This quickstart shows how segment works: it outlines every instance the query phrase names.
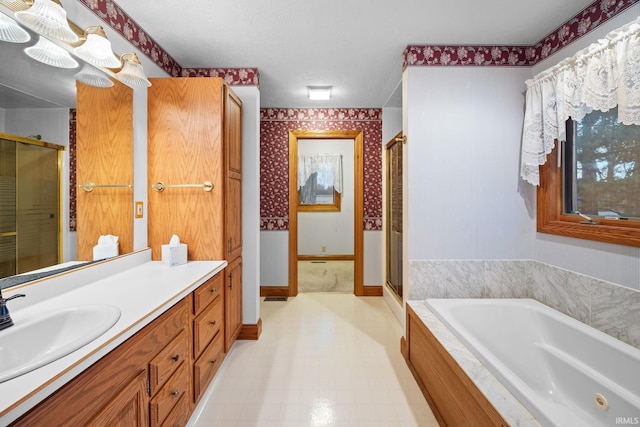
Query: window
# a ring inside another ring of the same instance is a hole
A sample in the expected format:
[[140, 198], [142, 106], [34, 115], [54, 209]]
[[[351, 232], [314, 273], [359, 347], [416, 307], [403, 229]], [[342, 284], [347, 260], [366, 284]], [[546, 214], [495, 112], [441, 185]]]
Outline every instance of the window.
[[338, 154], [309, 154], [298, 156], [298, 211], [317, 212], [338, 212], [341, 210], [340, 199], [340, 194], [342, 190], [342, 156]]
[[569, 119], [567, 126], [567, 141], [564, 154], [563, 165], [565, 172], [563, 189], [564, 213], [572, 213], [578, 211], [586, 215], [625, 220], [640, 220], [640, 125], [622, 125], [617, 120], [617, 108], [605, 112], [594, 111], [578, 122]]
[[[540, 167], [540, 186], [538, 190], [538, 231], [547, 233], [632, 246], [640, 246], [640, 125], [623, 125], [617, 122], [618, 109], [612, 109], [607, 112], [594, 111], [579, 122], [567, 120], [567, 141], [564, 145], [562, 167], [557, 167], [558, 143], [549, 157], [546, 164]], [[575, 212], [591, 217], [595, 222], [590, 222]]]
[[313, 172], [309, 177], [304, 185], [299, 188], [299, 196], [298, 211], [313, 211], [317, 212], [340, 211], [341, 207], [340, 202], [341, 202], [340, 195], [335, 189], [334, 185], [328, 185], [323, 181], [321, 176], [317, 172]]

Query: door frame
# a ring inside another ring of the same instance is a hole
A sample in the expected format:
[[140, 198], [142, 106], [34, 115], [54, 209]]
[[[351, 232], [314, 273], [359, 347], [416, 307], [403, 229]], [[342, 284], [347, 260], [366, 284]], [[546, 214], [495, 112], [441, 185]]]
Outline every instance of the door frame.
[[359, 297], [364, 295], [363, 243], [364, 199], [364, 135], [362, 130], [290, 130], [289, 135], [289, 223], [288, 290], [289, 296], [296, 296], [298, 292], [298, 185], [297, 181], [298, 171], [298, 139], [348, 139], [354, 141], [354, 281], [354, 294]]

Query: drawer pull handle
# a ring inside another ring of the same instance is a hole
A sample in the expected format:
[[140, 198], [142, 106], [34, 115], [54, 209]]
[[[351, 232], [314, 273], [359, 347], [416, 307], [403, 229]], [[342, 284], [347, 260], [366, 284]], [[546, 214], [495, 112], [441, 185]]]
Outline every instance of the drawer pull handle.
[[214, 320], [215, 321], [211, 321], [211, 325], [215, 326], [217, 322]]
[[180, 357], [179, 354], [177, 354], [174, 356], [170, 358], [175, 362], [177, 362], [178, 361]]
[[216, 288], [212, 288], [214, 289], [211, 289], [211, 293], [215, 293], [216, 292]]
[[181, 391], [180, 393], [180, 390], [175, 390], [172, 394], [174, 396], [176, 396], [180, 395]]
[[210, 363], [215, 364], [217, 361], [217, 359], [215, 359]]

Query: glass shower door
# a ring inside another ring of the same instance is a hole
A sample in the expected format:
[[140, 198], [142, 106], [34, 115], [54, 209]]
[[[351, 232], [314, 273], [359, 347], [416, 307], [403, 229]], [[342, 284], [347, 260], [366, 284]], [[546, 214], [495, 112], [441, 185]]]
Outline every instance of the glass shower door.
[[60, 183], [58, 153], [58, 149], [45, 146], [4, 139], [0, 140], [0, 278], [31, 271], [59, 263], [59, 229]]

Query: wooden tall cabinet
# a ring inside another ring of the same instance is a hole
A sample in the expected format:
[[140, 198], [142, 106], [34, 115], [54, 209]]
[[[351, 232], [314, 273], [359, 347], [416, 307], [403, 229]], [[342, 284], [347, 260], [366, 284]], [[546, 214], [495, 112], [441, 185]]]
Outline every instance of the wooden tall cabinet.
[[[188, 260], [227, 260], [229, 264], [226, 272], [224, 296], [225, 318], [224, 348], [226, 353], [237, 337], [242, 324], [242, 291], [241, 274], [232, 271], [231, 266], [241, 262], [242, 246], [242, 212], [241, 208], [242, 166], [242, 102], [221, 78], [154, 78], [148, 92], [148, 169], [149, 199], [148, 240], [154, 260], [161, 260], [161, 245], [168, 243], [173, 234], [177, 234], [182, 242], [188, 244]], [[165, 187], [161, 192], [154, 189], [160, 183]]]

